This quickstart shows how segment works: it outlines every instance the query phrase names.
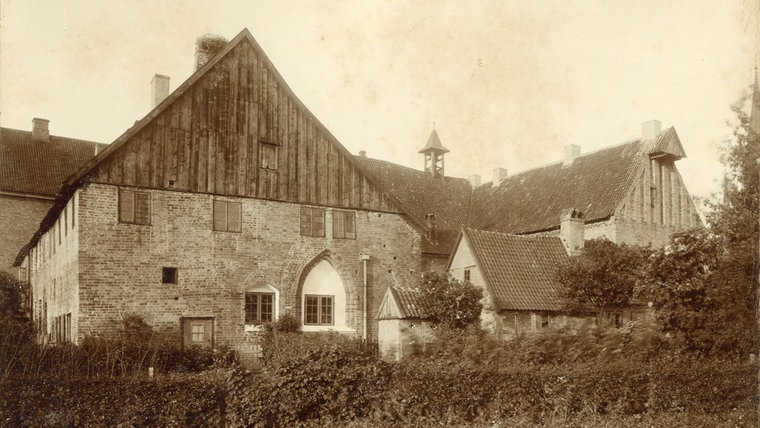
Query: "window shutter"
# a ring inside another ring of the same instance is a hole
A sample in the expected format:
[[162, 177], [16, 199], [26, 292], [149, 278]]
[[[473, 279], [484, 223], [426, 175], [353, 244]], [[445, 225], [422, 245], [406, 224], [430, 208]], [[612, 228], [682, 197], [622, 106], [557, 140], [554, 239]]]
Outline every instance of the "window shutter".
[[312, 236], [325, 237], [325, 213], [324, 209], [320, 209], [314, 208], [312, 215]]
[[345, 238], [356, 239], [355, 222], [355, 212], [344, 212], [344, 220]]
[[228, 231], [241, 232], [242, 226], [242, 210], [241, 203], [230, 202], [226, 203], [227, 207], [227, 223]]
[[140, 224], [150, 224], [150, 193], [142, 192], [135, 192], [134, 195], [135, 210], [134, 217], [134, 222]]
[[224, 201], [219, 201], [213, 200], [213, 223], [214, 221], [213, 229], [219, 231], [227, 231], [227, 205]]
[[301, 207], [301, 234], [307, 236], [312, 235], [311, 230], [311, 208], [305, 207]]
[[134, 222], [134, 192], [122, 190], [120, 190], [119, 195], [119, 221], [130, 223]]
[[333, 211], [332, 221], [333, 225], [333, 238], [345, 238], [344, 227], [344, 213], [340, 211]]

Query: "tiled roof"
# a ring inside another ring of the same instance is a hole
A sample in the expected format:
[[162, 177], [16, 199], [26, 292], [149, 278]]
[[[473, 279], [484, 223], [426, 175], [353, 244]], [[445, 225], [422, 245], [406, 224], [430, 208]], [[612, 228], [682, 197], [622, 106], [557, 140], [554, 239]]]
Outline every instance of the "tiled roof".
[[648, 153], [655, 149], [681, 148], [674, 130], [670, 128], [653, 141], [643, 143], [640, 139], [580, 156], [567, 166], [560, 162], [510, 176], [496, 186], [492, 183], [487, 183], [473, 190], [469, 226], [477, 229], [519, 234], [555, 229], [559, 226], [561, 210], [568, 208], [576, 208], [583, 212], [588, 223], [609, 218], [630, 189], [637, 174], [641, 173], [648, 160]]
[[421, 294], [418, 289], [396, 286], [391, 286], [390, 291], [394, 298], [400, 312], [400, 318], [424, 318], [424, 312], [421, 307], [420, 298]]
[[46, 196], [55, 196], [64, 181], [88, 160], [96, 154], [96, 146], [99, 151], [108, 146], [88, 141], [61, 137], [51, 135], [48, 141], [35, 141], [31, 131], [25, 131], [7, 128], [0, 128], [0, 191]]
[[436, 215], [436, 228], [438, 232], [437, 245], [423, 239], [423, 251], [438, 254], [449, 254], [453, 249], [458, 232], [466, 223], [471, 191], [471, 187], [467, 179], [448, 177], [434, 177], [423, 171], [410, 168], [383, 161], [360, 156], [354, 156], [355, 160], [380, 187], [396, 200], [404, 213], [411, 217], [416, 224], [424, 228], [426, 224], [426, 214]]
[[463, 235], [468, 241], [498, 309], [521, 310], [561, 310], [564, 306], [558, 292], [558, 286], [555, 281], [556, 270], [568, 261], [569, 257], [559, 237], [553, 236], [538, 237], [513, 235], [469, 229], [465, 229]]

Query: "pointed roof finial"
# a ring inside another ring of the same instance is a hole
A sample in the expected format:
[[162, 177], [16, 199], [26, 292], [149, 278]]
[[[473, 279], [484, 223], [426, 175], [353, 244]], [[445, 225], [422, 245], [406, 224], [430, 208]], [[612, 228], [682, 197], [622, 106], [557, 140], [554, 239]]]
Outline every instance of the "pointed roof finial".
[[435, 127], [432, 131], [425, 147], [418, 152], [420, 153], [431, 152], [446, 153], [450, 151], [444, 147], [441, 142], [436, 130], [435, 131]]

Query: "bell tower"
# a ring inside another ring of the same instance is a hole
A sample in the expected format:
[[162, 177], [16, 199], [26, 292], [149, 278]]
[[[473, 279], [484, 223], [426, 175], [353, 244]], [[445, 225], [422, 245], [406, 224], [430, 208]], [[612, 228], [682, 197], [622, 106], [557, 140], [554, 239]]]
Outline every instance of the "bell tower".
[[424, 154], [424, 171], [430, 174], [434, 177], [444, 177], [444, 154], [450, 151], [442, 146], [440, 139], [434, 127], [426, 144], [426, 146], [418, 152]]

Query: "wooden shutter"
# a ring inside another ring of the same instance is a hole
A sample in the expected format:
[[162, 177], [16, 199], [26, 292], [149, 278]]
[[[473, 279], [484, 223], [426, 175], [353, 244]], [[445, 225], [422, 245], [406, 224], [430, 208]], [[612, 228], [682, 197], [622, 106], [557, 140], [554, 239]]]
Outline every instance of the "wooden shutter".
[[311, 230], [311, 226], [312, 222], [311, 217], [311, 208], [307, 207], [301, 207], [301, 235], [308, 236], [312, 236]]
[[227, 204], [222, 201], [213, 200], [213, 229], [219, 231], [227, 231]]
[[241, 232], [242, 228], [241, 221], [242, 223], [242, 210], [241, 203], [227, 202], [227, 230], [235, 232]]
[[313, 208], [312, 217], [312, 236], [323, 237], [325, 236], [325, 213], [324, 209]]
[[119, 221], [129, 223], [134, 223], [134, 192], [123, 190], [119, 190]]
[[134, 222], [138, 224], [150, 224], [150, 193], [144, 192], [134, 192], [134, 203], [135, 205]]
[[345, 238], [344, 227], [344, 212], [335, 210], [334, 209], [332, 218], [333, 228], [333, 238]]

